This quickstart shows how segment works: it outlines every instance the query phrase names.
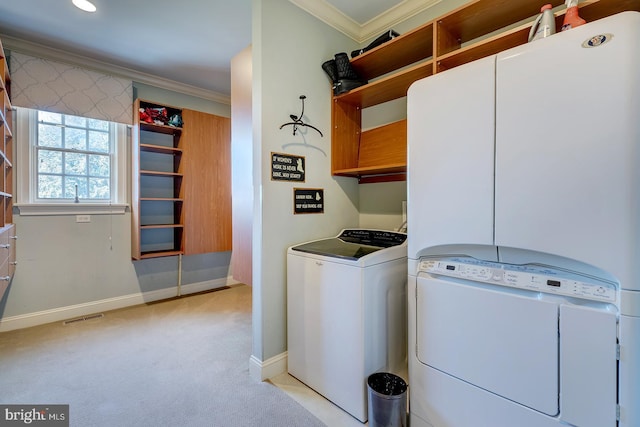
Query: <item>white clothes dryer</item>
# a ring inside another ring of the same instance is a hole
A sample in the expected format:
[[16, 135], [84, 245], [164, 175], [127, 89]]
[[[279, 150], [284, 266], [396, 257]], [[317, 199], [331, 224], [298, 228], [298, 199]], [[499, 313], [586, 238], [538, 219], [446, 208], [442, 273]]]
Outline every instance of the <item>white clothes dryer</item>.
[[406, 371], [406, 305], [407, 263], [406, 234], [388, 231], [363, 229], [345, 229], [338, 236], [289, 247], [287, 258], [288, 372], [362, 422], [367, 422], [367, 379], [370, 374], [383, 371], [401, 375]]
[[409, 301], [410, 336], [409, 343], [412, 352], [409, 363], [412, 382], [411, 423], [423, 427], [465, 427], [490, 426], [553, 427], [563, 425], [586, 427], [615, 426], [620, 416], [617, 402], [618, 330], [620, 299], [619, 284], [593, 274], [538, 264], [522, 264], [488, 261], [466, 256], [427, 255], [421, 258], [415, 275], [410, 275], [409, 288], [412, 297]]

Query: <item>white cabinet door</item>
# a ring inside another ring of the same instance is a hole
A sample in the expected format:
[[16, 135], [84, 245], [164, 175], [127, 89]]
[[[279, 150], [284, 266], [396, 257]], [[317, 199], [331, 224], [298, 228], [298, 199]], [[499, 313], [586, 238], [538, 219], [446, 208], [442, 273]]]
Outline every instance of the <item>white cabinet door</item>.
[[489, 57], [413, 83], [408, 93], [408, 257], [414, 260], [421, 249], [444, 244], [493, 244], [494, 110], [495, 57]]
[[[496, 245], [528, 249], [569, 257], [607, 270], [629, 286], [638, 271], [636, 260], [640, 257], [640, 240], [637, 235], [640, 206], [638, 139], [640, 135], [640, 61], [637, 46], [640, 35], [640, 13], [599, 21], [499, 54], [497, 63], [496, 110], [496, 200], [495, 233]], [[609, 33], [608, 41], [598, 47], [584, 48], [582, 44], [597, 35]]]

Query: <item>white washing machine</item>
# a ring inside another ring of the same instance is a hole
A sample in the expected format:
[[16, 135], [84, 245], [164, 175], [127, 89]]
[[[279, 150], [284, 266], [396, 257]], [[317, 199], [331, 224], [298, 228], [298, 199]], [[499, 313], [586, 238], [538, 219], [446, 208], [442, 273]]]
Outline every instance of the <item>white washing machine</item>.
[[406, 234], [388, 231], [363, 229], [345, 229], [338, 236], [289, 247], [287, 254], [288, 369], [289, 373], [361, 421], [367, 422], [367, 379], [370, 374], [381, 371], [390, 372], [399, 375], [406, 371], [407, 321], [406, 315], [407, 257]]

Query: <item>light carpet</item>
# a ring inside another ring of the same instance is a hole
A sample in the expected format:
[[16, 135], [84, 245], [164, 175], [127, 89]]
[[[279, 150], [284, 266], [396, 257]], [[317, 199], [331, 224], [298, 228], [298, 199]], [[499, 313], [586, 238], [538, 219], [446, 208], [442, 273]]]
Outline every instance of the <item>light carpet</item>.
[[70, 404], [70, 426], [274, 426], [325, 426], [320, 421], [281, 390], [268, 382], [257, 383], [249, 375], [249, 359], [251, 351], [251, 287], [239, 284], [228, 289], [103, 313], [104, 317], [65, 325], [61, 322], [0, 334], [0, 404]]

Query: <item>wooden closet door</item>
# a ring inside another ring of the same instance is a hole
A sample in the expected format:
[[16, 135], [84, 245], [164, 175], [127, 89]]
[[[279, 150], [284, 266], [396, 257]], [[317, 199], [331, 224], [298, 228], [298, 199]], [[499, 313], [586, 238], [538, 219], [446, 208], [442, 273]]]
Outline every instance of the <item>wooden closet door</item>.
[[231, 176], [230, 119], [206, 113], [183, 109], [183, 154], [181, 168], [184, 175], [182, 190], [184, 205], [182, 221], [185, 235], [184, 250], [185, 255], [189, 255], [213, 252], [230, 251], [232, 246]]

